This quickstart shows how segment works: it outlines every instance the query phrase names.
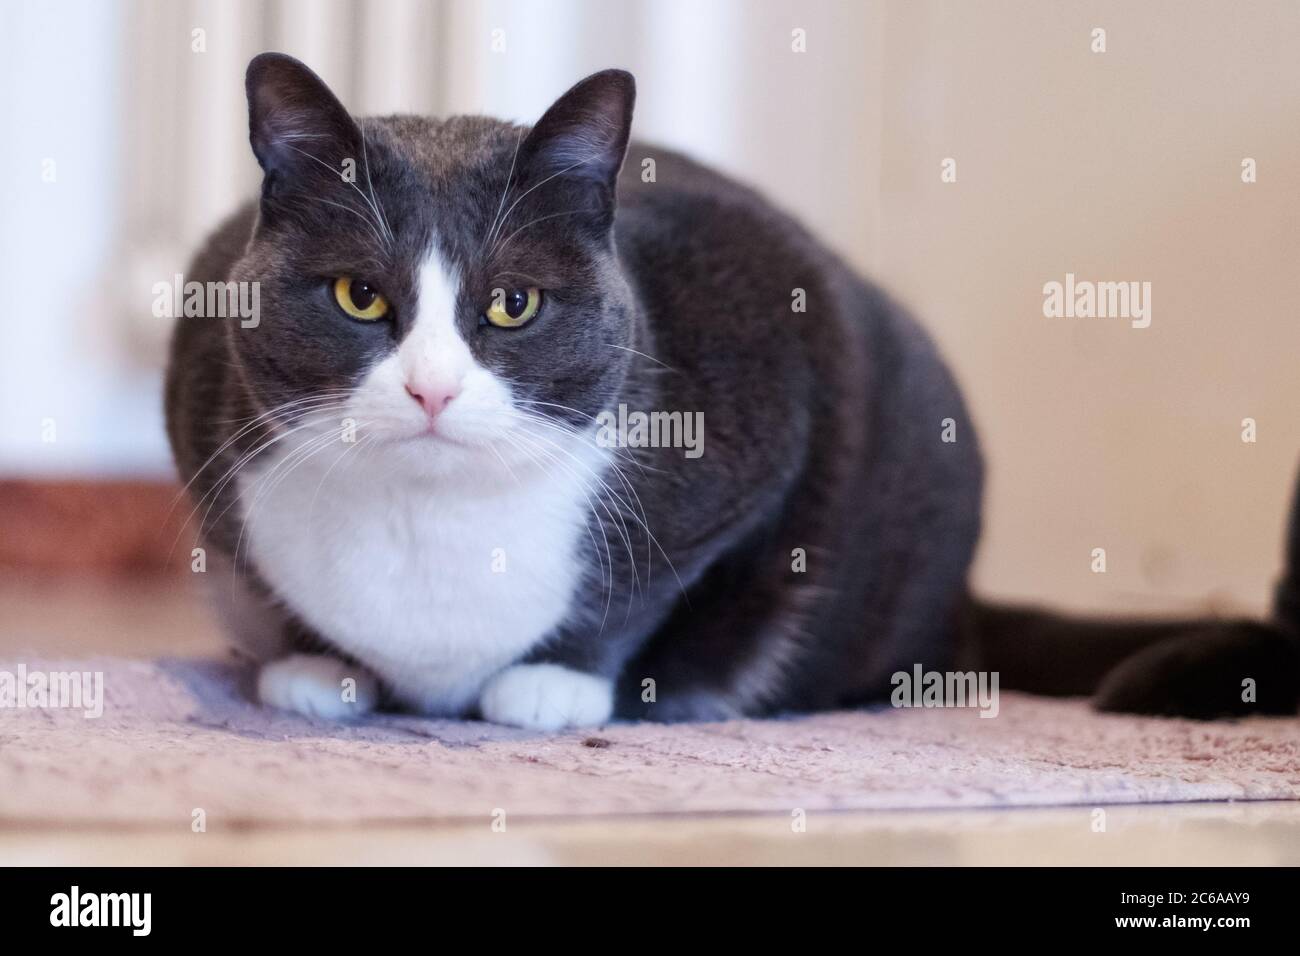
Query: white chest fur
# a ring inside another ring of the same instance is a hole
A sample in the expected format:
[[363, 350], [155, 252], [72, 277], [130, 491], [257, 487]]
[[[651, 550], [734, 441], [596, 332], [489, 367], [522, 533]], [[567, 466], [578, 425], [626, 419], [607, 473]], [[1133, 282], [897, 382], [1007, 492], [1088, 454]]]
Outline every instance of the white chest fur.
[[484, 683], [548, 635], [565, 617], [582, 573], [588, 503], [584, 488], [569, 475], [533, 470], [506, 481], [396, 476], [383, 455], [366, 456], [322, 454], [290, 470], [281, 481], [280, 458], [272, 455], [240, 481], [245, 518], [244, 545], [258, 572], [303, 622], [375, 672], [407, 704], [430, 714], [458, 714], [474, 704]]

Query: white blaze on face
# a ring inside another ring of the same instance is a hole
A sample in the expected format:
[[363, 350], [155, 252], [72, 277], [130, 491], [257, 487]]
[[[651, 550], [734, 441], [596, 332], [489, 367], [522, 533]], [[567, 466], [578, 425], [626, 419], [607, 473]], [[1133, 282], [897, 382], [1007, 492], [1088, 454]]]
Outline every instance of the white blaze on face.
[[510, 423], [512, 410], [509, 386], [476, 361], [456, 324], [459, 275], [444, 264], [435, 249], [420, 270], [416, 320], [395, 353], [378, 363], [366, 376], [352, 399], [359, 415], [370, 422], [373, 429], [399, 437], [415, 437], [428, 431], [432, 419], [435, 433], [453, 441], [479, 445]]

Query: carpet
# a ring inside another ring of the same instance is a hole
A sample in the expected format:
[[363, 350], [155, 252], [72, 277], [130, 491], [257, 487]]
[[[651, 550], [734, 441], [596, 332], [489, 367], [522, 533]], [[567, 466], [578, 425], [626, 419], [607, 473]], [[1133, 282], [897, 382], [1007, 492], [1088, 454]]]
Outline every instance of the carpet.
[[[382, 715], [348, 727], [267, 711], [250, 702], [251, 673], [237, 665], [221, 661], [89, 659], [77, 661], [25, 661], [26, 670], [103, 672], [103, 714], [94, 720], [69, 709], [0, 708], [0, 819], [8, 824], [46, 822], [189, 826], [194, 810], [203, 809], [209, 826], [277, 823], [386, 822], [491, 817], [495, 813], [533, 817], [608, 815], [999, 807], [1225, 800], [1300, 799], [1300, 722], [1294, 718], [1208, 723], [1096, 714], [1082, 702], [1003, 693], [997, 718], [981, 718], [976, 710], [884, 708], [775, 719], [688, 725], [617, 724], [591, 731], [541, 734], [474, 722]], [[0, 672], [15, 673], [19, 665], [0, 661]]]

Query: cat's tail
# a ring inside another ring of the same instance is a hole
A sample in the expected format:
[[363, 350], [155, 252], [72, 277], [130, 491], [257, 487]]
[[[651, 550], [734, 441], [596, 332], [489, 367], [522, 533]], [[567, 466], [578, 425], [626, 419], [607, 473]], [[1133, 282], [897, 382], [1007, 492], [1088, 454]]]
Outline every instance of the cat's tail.
[[1300, 644], [1300, 482], [1298, 480], [1292, 503], [1288, 528], [1284, 572], [1276, 591], [1274, 617], [1276, 624], [1294, 640]]
[[1267, 621], [1212, 619], [1161, 620], [1092, 618], [972, 600], [968, 621], [967, 664], [999, 673], [999, 687], [1050, 695], [1093, 695], [1096, 706], [1102, 710], [1209, 718], [1231, 715], [1295, 713], [1300, 699], [1300, 487], [1298, 483], [1290, 517], [1284, 574], [1277, 588], [1273, 616]]
[[999, 687], [1049, 695], [1093, 695], [1096, 706], [1103, 710], [1208, 718], [1255, 713], [1294, 714], [1300, 695], [1300, 646], [1295, 635], [1275, 622], [1205, 619], [1163, 620], [1088, 618], [1029, 607], [1014, 607], [975, 601], [969, 619], [974, 653], [963, 666], [999, 672]]

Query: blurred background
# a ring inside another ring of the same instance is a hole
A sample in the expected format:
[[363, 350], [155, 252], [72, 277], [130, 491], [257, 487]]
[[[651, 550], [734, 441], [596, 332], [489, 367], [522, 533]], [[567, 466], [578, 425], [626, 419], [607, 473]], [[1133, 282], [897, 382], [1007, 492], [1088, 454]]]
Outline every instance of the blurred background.
[[[966, 389], [990, 465], [986, 531], [975, 582], [984, 592], [1098, 610], [1263, 610], [1279, 566], [1284, 509], [1300, 456], [1300, 288], [1300, 5], [1293, 2], [953, 2], [886, 0], [314, 0], [1, 0], [6, 56], [0, 59], [0, 196], [0, 286], [8, 291], [0, 366], [0, 558], [11, 582], [61, 569], [146, 566], [175, 540], [164, 507], [175, 497], [161, 417], [160, 376], [168, 326], [151, 314], [152, 285], [181, 271], [200, 238], [258, 184], [247, 142], [242, 80], [245, 62], [259, 50], [285, 50], [312, 65], [354, 112], [486, 113], [529, 122], [580, 76], [608, 65], [632, 69], [640, 84], [635, 136], [680, 148], [758, 186], [913, 309], [938, 340]], [[1152, 283], [1152, 326], [1134, 330], [1125, 319], [1045, 319], [1042, 287], [1071, 273], [1090, 280]], [[1257, 442], [1241, 441], [1243, 418], [1256, 420]], [[1094, 548], [1106, 549], [1106, 574], [1092, 571]], [[22, 619], [32, 628], [55, 610], [45, 606]], [[1254, 160], [1256, 182], [1242, 182], [1244, 160]]]

